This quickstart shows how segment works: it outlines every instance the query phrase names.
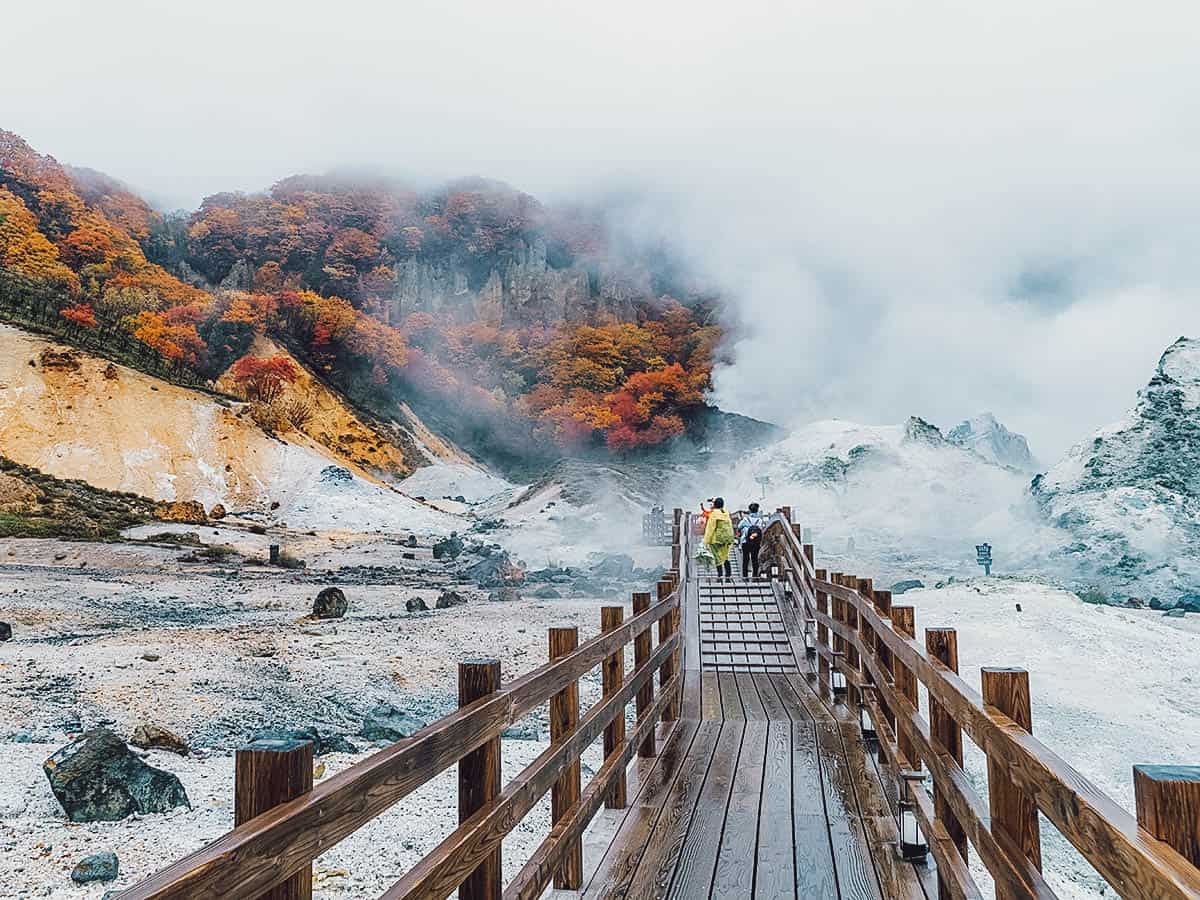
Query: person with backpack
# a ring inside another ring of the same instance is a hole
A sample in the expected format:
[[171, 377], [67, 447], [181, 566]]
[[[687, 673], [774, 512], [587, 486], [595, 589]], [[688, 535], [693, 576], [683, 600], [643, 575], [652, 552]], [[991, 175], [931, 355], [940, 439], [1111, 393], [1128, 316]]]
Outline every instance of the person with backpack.
[[766, 526], [766, 518], [759, 512], [760, 506], [756, 501], [748, 506], [748, 513], [739, 521], [738, 530], [742, 556], [742, 567], [743, 577], [747, 578], [752, 577], [757, 580], [760, 574], [759, 555], [763, 540], [764, 531]]
[[724, 508], [724, 498], [713, 498], [712, 507], [705, 529], [704, 542], [712, 552], [718, 576], [732, 580], [732, 573], [729, 555], [736, 539], [731, 518]]

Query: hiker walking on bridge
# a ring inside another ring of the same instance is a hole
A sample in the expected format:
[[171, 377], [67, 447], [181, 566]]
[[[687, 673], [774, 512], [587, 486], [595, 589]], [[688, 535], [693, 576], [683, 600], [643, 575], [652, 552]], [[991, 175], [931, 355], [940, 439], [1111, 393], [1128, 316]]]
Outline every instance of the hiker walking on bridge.
[[732, 521], [724, 506], [723, 498], [718, 497], [713, 499], [713, 508], [708, 518], [703, 541], [710, 549], [714, 558], [718, 576], [733, 580], [729, 554], [735, 542], [735, 536]]
[[744, 578], [758, 580], [760, 572], [759, 555], [767, 519], [760, 513], [760, 505], [756, 502], [751, 502], [748, 508], [748, 512], [738, 523], [738, 535], [742, 556], [742, 574]]

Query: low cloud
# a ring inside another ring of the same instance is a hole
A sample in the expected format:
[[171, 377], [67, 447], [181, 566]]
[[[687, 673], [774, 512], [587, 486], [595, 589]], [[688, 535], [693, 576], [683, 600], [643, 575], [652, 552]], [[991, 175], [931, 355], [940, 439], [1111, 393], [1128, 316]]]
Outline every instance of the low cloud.
[[1200, 16], [1194, 4], [1161, 0], [1135, 5], [1023, 1], [987, 6], [942, 3], [781, 4], [752, 0], [731, 7], [625, 0], [594, 6], [517, 0], [500, 5], [422, 0], [386, 8], [361, 0], [329, 4], [217, 0], [199, 7], [121, 0], [100, 4], [75, 1], [5, 11], [6, 67], [31, 76], [6, 93], [1, 123], [66, 162], [100, 168], [150, 193], [164, 205], [191, 207], [207, 192], [262, 187], [293, 172], [357, 166], [420, 178], [485, 173], [550, 198], [632, 192], [643, 198], [630, 223], [660, 230], [727, 294], [738, 330], [736, 365], [719, 373], [717, 399], [733, 408], [788, 424], [833, 415], [896, 423], [914, 412], [945, 425], [985, 408], [1030, 437], [1034, 451], [1047, 460], [1130, 405], [1162, 349], [1181, 333], [1200, 333], [1200, 231], [1194, 215], [1200, 204], [1200, 137], [1194, 100], [1200, 65], [1193, 42]]

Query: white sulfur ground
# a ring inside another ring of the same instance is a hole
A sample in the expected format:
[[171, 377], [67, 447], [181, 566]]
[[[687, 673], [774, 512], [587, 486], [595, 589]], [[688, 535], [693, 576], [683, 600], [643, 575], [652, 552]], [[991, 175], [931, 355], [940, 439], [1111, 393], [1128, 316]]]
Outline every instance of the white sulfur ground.
[[[6, 775], [0, 782], [0, 844], [5, 873], [0, 896], [16, 898], [48, 897], [63, 900], [99, 900], [106, 891], [128, 887], [166, 862], [196, 851], [230, 829], [233, 824], [233, 757], [182, 758], [164, 751], [150, 751], [147, 762], [174, 772], [183, 784], [195, 809], [108, 823], [74, 824], [65, 821], [46, 785], [40, 762], [58, 746], [0, 744], [0, 764]], [[318, 898], [377, 897], [452, 832], [457, 823], [457, 785], [455, 771], [452, 767], [317, 859], [314, 864], [314, 896]], [[546, 796], [504, 841], [503, 856], [506, 880], [512, 878], [549, 832], [549, 800]], [[120, 877], [105, 885], [75, 886], [67, 876], [76, 862], [90, 854], [114, 849], [119, 853]], [[509, 781], [549, 746], [544, 741], [503, 741], [503, 778]], [[322, 758], [327, 777], [370, 755], [330, 754]], [[584, 756], [584, 779], [601, 763], [602, 751], [596, 744]]]
[[[1016, 666], [1030, 671], [1034, 734], [1126, 810], [1133, 810], [1132, 765], [1141, 763], [1194, 765], [1200, 763], [1200, 674], [1195, 667], [1200, 655], [1200, 615], [1169, 619], [1156, 612], [1082, 604], [1074, 594], [1038, 583], [1002, 578], [979, 578], [938, 589], [913, 590], [892, 601], [915, 606], [918, 627], [951, 626], [958, 630], [960, 672], [968, 683], [979, 687], [981, 666]], [[1065, 899], [1116, 896], [1046, 820], [1042, 824], [1044, 867], [1050, 885]], [[966, 765], [971, 782], [986, 797], [986, 766], [982, 753], [967, 741]], [[987, 881], [985, 870], [976, 862], [971, 866], [981, 884]]]

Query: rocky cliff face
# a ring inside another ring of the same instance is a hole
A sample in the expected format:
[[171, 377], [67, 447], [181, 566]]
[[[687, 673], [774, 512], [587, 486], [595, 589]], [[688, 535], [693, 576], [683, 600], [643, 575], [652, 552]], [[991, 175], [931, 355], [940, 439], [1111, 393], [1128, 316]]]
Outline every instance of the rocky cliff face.
[[650, 286], [616, 274], [590, 272], [578, 266], [555, 267], [548, 261], [546, 241], [537, 238], [529, 242], [518, 241], [508, 257], [481, 270], [473, 261], [452, 255], [438, 260], [416, 255], [397, 264], [395, 292], [386, 307], [386, 319], [397, 323], [412, 312], [446, 313], [455, 317], [495, 325], [572, 322], [585, 322], [600, 314], [608, 314], [625, 321], [636, 318], [637, 303], [649, 297]]
[[1035, 472], [1037, 466], [1024, 436], [1010, 431], [990, 413], [986, 412], [961, 423], [949, 431], [946, 436], [949, 441], [976, 453], [991, 462], [1023, 472]]
[[1097, 432], [1091, 439], [1075, 446], [1055, 467], [1034, 479], [1030, 490], [1051, 523], [1068, 531], [1073, 539], [1063, 556], [1115, 594], [1174, 601], [1182, 593], [1200, 590], [1200, 341], [1181, 338], [1163, 354], [1153, 377], [1126, 418]]

